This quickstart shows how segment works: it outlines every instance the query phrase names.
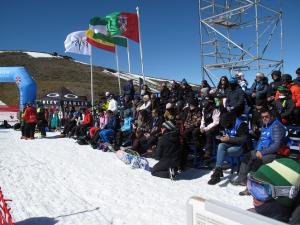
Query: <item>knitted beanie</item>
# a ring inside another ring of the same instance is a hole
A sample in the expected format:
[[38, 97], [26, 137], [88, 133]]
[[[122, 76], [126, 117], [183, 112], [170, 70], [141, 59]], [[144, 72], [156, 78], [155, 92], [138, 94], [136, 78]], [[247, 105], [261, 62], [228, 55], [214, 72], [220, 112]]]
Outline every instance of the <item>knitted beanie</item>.
[[229, 83], [232, 84], [237, 84], [238, 82], [236, 77], [233, 76], [229, 78]]
[[[271, 184], [275, 186], [294, 186], [299, 187], [300, 185], [300, 166], [297, 162], [292, 159], [286, 158], [282, 158], [280, 159], [274, 160], [273, 162], [263, 165], [253, 174], [253, 177]], [[279, 197], [275, 199], [279, 203], [286, 206], [290, 206], [293, 202], [293, 200], [288, 198], [289, 197]]]
[[166, 128], [167, 130], [171, 131], [177, 128], [175, 126], [171, 121], [165, 121], [162, 125], [162, 127]]
[[166, 109], [171, 109], [173, 107], [172, 103], [167, 103], [166, 105]]

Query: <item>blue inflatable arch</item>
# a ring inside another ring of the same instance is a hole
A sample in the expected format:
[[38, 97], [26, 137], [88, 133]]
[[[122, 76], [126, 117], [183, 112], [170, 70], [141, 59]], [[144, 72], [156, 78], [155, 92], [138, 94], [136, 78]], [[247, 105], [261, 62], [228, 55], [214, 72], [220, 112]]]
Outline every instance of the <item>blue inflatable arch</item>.
[[19, 110], [23, 110], [25, 104], [28, 103], [34, 103], [36, 99], [36, 91], [37, 91], [35, 82], [30, 75], [29, 75], [24, 67], [0, 67], [0, 82], [3, 83], [11, 83], [15, 82], [17, 84], [19, 91]]

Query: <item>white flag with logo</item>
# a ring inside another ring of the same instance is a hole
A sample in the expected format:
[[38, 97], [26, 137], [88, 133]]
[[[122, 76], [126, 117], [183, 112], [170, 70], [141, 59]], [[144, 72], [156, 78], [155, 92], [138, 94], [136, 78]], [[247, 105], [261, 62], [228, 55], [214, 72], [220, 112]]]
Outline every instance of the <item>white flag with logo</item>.
[[91, 55], [91, 47], [89, 43], [87, 42], [86, 37], [85, 31], [77, 31], [69, 34], [66, 38], [65, 43], [64, 41], [65, 48], [65, 52], [69, 52], [86, 55]]

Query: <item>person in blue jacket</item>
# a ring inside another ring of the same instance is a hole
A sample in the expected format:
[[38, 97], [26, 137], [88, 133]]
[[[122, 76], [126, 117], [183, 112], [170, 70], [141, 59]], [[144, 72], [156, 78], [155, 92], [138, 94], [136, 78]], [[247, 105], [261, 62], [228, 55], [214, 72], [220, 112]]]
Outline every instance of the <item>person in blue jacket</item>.
[[134, 120], [133, 119], [132, 114], [132, 110], [131, 109], [127, 109], [125, 110], [124, 111], [124, 117], [123, 124], [120, 129], [116, 133], [115, 143], [114, 147], [116, 150], [120, 149], [121, 146], [125, 137], [130, 138], [130, 137], [132, 133], [132, 124]]
[[[232, 183], [238, 185], [246, 185], [247, 175], [250, 170], [255, 172], [261, 165], [272, 162], [276, 157], [278, 150], [287, 145], [287, 129], [278, 119], [274, 117], [272, 112], [267, 109], [261, 110], [261, 116], [263, 124], [261, 131], [261, 135], [258, 141], [256, 148], [247, 154], [241, 164], [239, 173], [237, 179]], [[242, 195], [247, 194], [249, 192], [245, 191], [240, 193]]]
[[247, 123], [239, 117], [235, 117], [232, 113], [228, 112], [222, 114], [220, 118], [220, 124], [224, 129], [224, 136], [218, 138], [221, 142], [218, 146], [216, 160], [216, 167], [213, 174], [212, 174], [211, 178], [208, 182], [209, 185], [214, 185], [221, 181], [221, 177], [223, 177], [222, 166], [225, 155], [236, 156], [240, 156], [244, 152], [246, 152], [250, 148], [248, 127]]

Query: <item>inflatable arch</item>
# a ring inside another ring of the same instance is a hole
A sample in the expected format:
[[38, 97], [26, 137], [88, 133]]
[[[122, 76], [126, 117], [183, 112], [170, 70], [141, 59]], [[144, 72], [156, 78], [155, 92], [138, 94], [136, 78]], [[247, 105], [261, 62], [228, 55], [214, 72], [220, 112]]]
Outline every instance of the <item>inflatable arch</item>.
[[14, 82], [17, 84], [19, 91], [19, 110], [23, 110], [25, 104], [28, 103], [34, 103], [36, 99], [36, 92], [37, 90], [35, 81], [32, 78], [27, 72], [25, 68], [23, 67], [0, 67], [0, 83], [6, 83], [10, 82], [10, 83]]

